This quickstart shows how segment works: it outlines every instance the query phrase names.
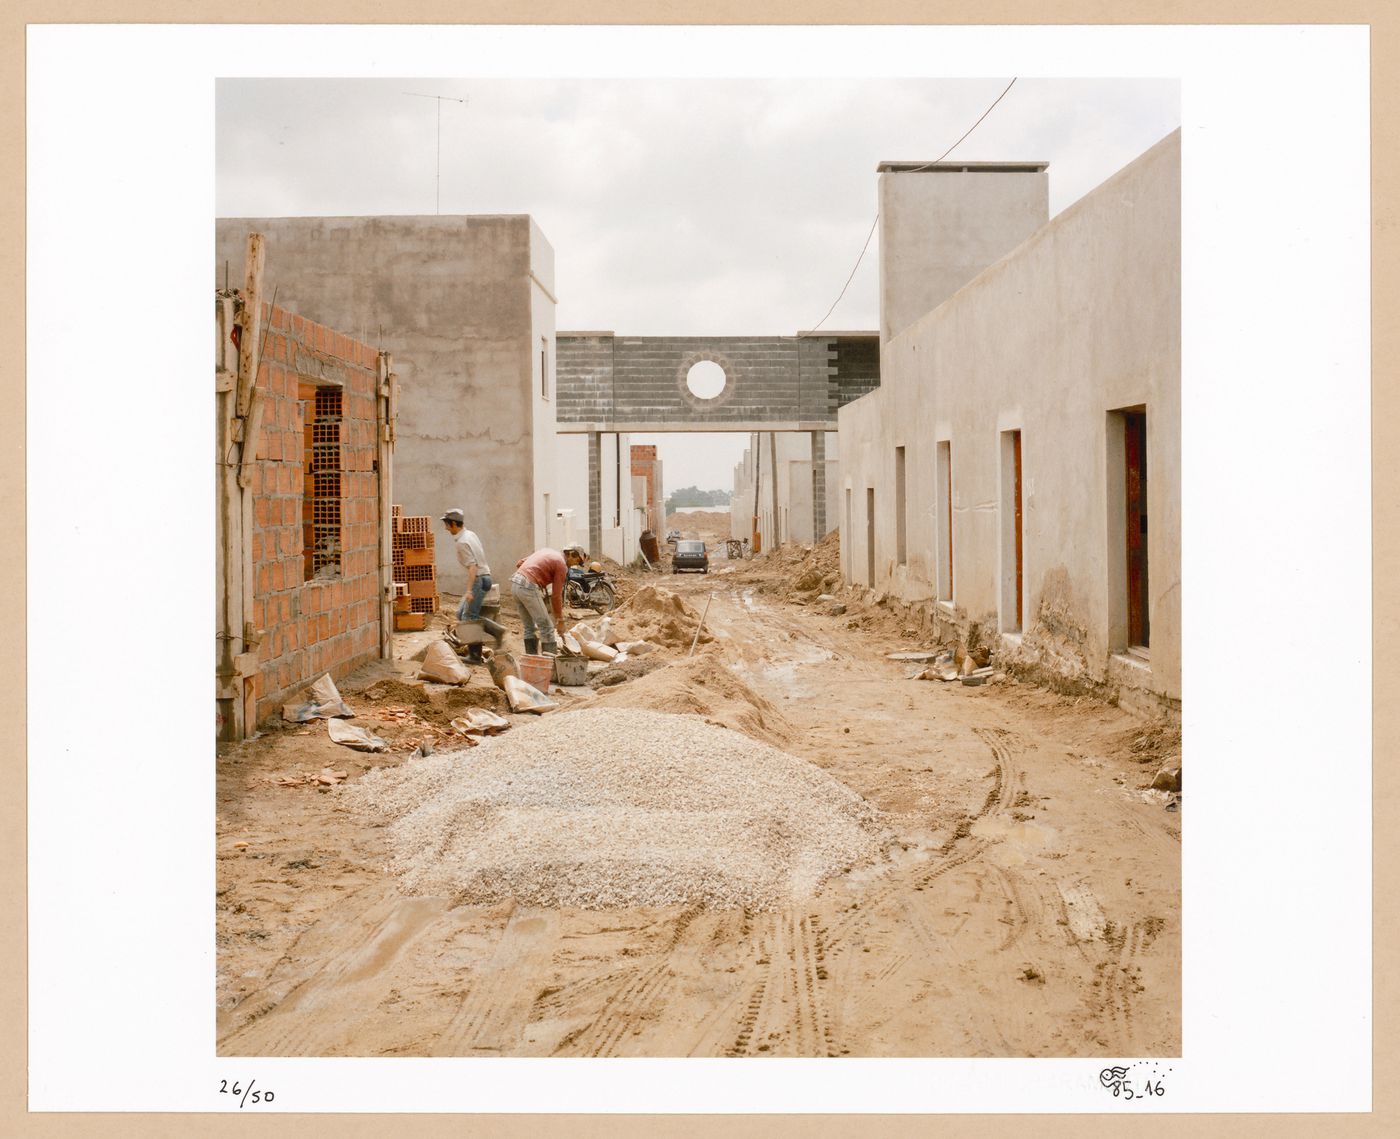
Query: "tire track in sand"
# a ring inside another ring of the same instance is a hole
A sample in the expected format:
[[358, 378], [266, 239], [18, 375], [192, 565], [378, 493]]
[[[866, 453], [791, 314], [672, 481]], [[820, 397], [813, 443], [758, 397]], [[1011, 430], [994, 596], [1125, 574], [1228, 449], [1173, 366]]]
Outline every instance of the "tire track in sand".
[[418, 936], [446, 910], [446, 900], [439, 898], [402, 898], [396, 896], [384, 899], [346, 921], [325, 922], [317, 931], [317, 940], [330, 937], [351, 942], [279, 995], [275, 986], [248, 998], [261, 1004], [253, 1016], [219, 1045], [221, 1055], [323, 1055], [352, 1033], [353, 1025], [376, 1006], [382, 994], [377, 989], [386, 970]]
[[[988, 746], [993, 758], [992, 786], [980, 808], [961, 822], [930, 864], [903, 873], [895, 872], [886, 875], [879, 885], [860, 900], [859, 907], [850, 909], [832, 923], [828, 946], [833, 951], [844, 948], [851, 935], [866, 927], [880, 907], [895, 897], [905, 895], [909, 890], [922, 891], [943, 875], [980, 857], [991, 844], [989, 840], [974, 836], [971, 829], [979, 820], [1007, 814], [1022, 788], [1022, 780], [1011, 761], [1012, 749], [1020, 750], [1021, 742], [1012, 733], [1000, 728], [973, 728], [974, 734]], [[904, 904], [903, 909], [907, 912], [912, 908]]]
[[676, 919], [668, 942], [650, 965], [626, 973], [622, 982], [604, 1002], [592, 1020], [566, 1036], [554, 1050], [553, 1055], [571, 1054], [597, 1058], [615, 1055], [619, 1043], [640, 1024], [660, 1001], [661, 994], [674, 983], [675, 971], [672, 967], [672, 956], [684, 937], [690, 925], [701, 912], [697, 907], [685, 911]]
[[768, 917], [766, 930], [760, 936], [760, 963], [767, 970], [754, 988], [729, 1055], [777, 1054], [803, 1056], [833, 1056], [839, 1054], [826, 995], [826, 947], [816, 914], [785, 913]]
[[433, 1056], [465, 1056], [481, 1052], [508, 1053], [516, 1050], [530, 1018], [539, 977], [545, 974], [559, 942], [560, 914], [546, 908], [514, 907], [488, 960], [471, 976], [463, 1000], [429, 1051]]

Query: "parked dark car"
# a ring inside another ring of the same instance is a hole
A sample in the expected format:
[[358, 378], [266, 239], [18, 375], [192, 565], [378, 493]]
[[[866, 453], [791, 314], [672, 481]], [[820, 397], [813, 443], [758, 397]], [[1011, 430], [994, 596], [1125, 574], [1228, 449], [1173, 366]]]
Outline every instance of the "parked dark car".
[[708, 573], [709, 561], [705, 543], [699, 540], [681, 540], [677, 542], [672, 561], [673, 574], [686, 570], [697, 570], [703, 573]]

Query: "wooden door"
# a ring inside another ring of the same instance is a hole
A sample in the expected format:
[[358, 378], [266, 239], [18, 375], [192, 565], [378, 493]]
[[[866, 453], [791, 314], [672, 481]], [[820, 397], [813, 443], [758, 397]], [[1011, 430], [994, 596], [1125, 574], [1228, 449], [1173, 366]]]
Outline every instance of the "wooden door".
[[1014, 502], [1014, 537], [1016, 626], [1018, 630], [1024, 628], [1023, 600], [1023, 537], [1022, 484], [1022, 439], [1020, 430], [1012, 432]]
[[1149, 643], [1148, 576], [1147, 538], [1148, 534], [1146, 446], [1146, 412], [1124, 412], [1126, 540], [1128, 603], [1128, 641], [1130, 645], [1147, 647]]

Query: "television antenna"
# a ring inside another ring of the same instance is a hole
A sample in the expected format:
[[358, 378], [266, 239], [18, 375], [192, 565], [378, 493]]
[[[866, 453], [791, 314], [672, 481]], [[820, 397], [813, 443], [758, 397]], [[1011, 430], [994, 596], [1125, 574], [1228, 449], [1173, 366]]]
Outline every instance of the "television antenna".
[[442, 102], [445, 100], [465, 105], [467, 100], [443, 96], [409, 92], [403, 92], [403, 94], [414, 97], [430, 98], [437, 100], [437, 161], [435, 181], [435, 212], [440, 214], [440, 164], [441, 116]]

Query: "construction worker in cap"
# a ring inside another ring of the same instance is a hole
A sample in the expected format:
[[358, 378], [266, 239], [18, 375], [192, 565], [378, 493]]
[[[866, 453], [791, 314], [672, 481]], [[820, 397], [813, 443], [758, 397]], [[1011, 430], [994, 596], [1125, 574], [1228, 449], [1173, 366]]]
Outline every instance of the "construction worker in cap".
[[[453, 537], [457, 560], [467, 573], [467, 583], [457, 613], [457, 620], [478, 623], [495, 639], [498, 648], [504, 639], [505, 627], [480, 615], [485, 598], [493, 583], [480, 539], [476, 533], [465, 528], [463, 511], [454, 508], [446, 512], [441, 519], [445, 527]], [[482, 650], [479, 644], [471, 646], [469, 659], [480, 662]]]
[[[520, 610], [524, 631], [525, 650], [529, 654], [543, 653], [558, 655], [557, 633], [563, 633], [563, 596], [569, 568], [585, 564], [588, 556], [581, 546], [571, 545], [562, 552], [547, 548], [541, 548], [517, 563], [517, 571], [512, 580], [512, 591]], [[545, 600], [545, 589], [550, 591], [548, 605]]]

